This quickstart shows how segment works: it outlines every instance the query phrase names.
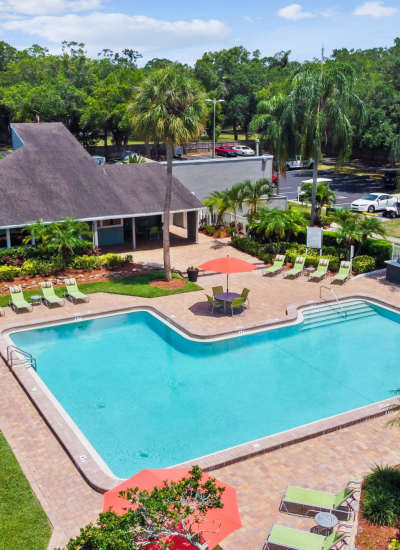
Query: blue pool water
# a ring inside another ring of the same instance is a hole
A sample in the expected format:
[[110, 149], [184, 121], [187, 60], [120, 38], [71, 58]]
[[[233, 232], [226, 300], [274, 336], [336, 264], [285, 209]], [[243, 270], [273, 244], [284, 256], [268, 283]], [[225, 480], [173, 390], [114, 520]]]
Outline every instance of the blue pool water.
[[299, 325], [212, 343], [197, 343], [184, 338], [149, 313], [139, 312], [12, 334], [12, 339], [17, 346], [30, 352], [38, 361], [38, 374], [116, 475], [127, 478], [143, 468], [165, 467], [390, 397], [391, 390], [399, 387], [398, 338], [400, 334], [399, 315], [374, 306], [372, 316], [305, 331]]

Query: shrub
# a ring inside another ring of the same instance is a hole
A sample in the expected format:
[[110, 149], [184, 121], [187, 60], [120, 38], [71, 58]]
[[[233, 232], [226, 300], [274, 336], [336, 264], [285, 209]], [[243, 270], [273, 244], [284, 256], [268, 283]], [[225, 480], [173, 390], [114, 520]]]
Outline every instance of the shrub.
[[27, 257], [27, 249], [23, 247], [15, 247], [17, 248], [4, 249], [0, 250], [0, 265], [17, 266], [21, 266]]
[[21, 275], [25, 277], [28, 276], [33, 277], [37, 275], [46, 276], [56, 273], [62, 269], [60, 263], [56, 261], [52, 262], [44, 260], [38, 259], [28, 259], [22, 264], [21, 271]]
[[392, 526], [398, 523], [400, 512], [400, 470], [388, 466], [382, 467], [377, 466], [367, 477], [364, 484], [363, 512], [366, 519], [372, 524], [381, 525]]
[[390, 260], [392, 256], [392, 243], [383, 240], [375, 239], [367, 239], [366, 244], [365, 242], [361, 248], [361, 252], [366, 255], [371, 256], [375, 259], [377, 268], [385, 267], [385, 260]]
[[132, 256], [128, 255], [123, 257], [117, 254], [109, 253], [100, 257], [102, 265], [109, 269], [123, 265], [132, 261]]
[[392, 539], [388, 547], [388, 550], [400, 550], [400, 540]]
[[215, 226], [211, 225], [206, 225], [204, 228], [205, 233], [210, 236], [213, 236], [215, 232]]
[[83, 256], [78, 256], [73, 259], [72, 263], [72, 267], [76, 269], [82, 269], [86, 271], [90, 271], [98, 269], [102, 266], [102, 256], [95, 256], [81, 255]]
[[15, 266], [2, 265], [4, 266], [0, 266], [0, 281], [13, 281], [15, 277], [19, 275], [21, 270], [19, 267]]
[[396, 522], [396, 500], [393, 495], [384, 492], [380, 493], [368, 494], [364, 496], [363, 507], [363, 513], [368, 522], [375, 525], [384, 526], [393, 526]]
[[262, 248], [260, 244], [248, 237], [232, 237], [231, 241], [233, 246], [244, 252], [246, 252], [254, 256], [257, 256]]
[[365, 255], [360, 255], [362, 256], [357, 256], [353, 258], [352, 267], [354, 272], [359, 273], [366, 273], [374, 270], [376, 265], [375, 259], [373, 257]]

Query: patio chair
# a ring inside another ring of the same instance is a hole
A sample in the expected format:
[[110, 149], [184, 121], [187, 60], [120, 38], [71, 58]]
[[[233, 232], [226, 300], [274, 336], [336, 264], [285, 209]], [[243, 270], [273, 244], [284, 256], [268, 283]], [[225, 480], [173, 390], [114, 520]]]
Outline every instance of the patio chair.
[[159, 226], [151, 226], [149, 230], [149, 240], [158, 240], [160, 237], [160, 230]]
[[43, 296], [43, 302], [49, 307], [54, 304], [63, 305], [64, 303], [64, 299], [59, 297], [55, 294], [54, 288], [51, 282], [47, 281], [48, 282], [42, 282], [41, 284], [41, 288]]
[[311, 273], [309, 277], [309, 280], [314, 281], [321, 281], [326, 275], [328, 269], [329, 261], [328, 259], [320, 259], [318, 266], [315, 272]]
[[248, 307], [249, 305], [249, 300], [248, 296], [250, 291], [248, 288], [243, 288], [243, 289], [241, 293], [241, 297], [244, 301], [244, 304], [246, 304], [246, 302]]
[[224, 307], [224, 302], [214, 299], [213, 297], [206, 294], [207, 299], [209, 304], [210, 309], [214, 314], [214, 309], [223, 309]]
[[33, 310], [32, 304], [28, 303], [25, 298], [21, 286], [15, 286], [9, 287], [10, 295], [10, 301], [9, 305], [16, 312], [23, 309], [27, 309], [31, 311]]
[[75, 303], [79, 301], [89, 301], [89, 297], [85, 294], [80, 291], [76, 282], [75, 278], [71, 278], [69, 279], [65, 279], [65, 285], [66, 289], [64, 293], [65, 297]]
[[264, 276], [270, 276], [275, 275], [281, 272], [283, 268], [285, 259], [285, 255], [282, 255], [278, 254], [277, 256], [276, 254], [274, 261], [273, 260], [273, 265], [268, 268], [265, 269]]
[[212, 287], [213, 296], [215, 297], [216, 294], [222, 293], [224, 292], [223, 287], [224, 286], [214, 286], [216, 287]]
[[351, 266], [349, 261], [342, 261], [340, 265], [340, 267], [339, 271], [336, 276], [332, 279], [332, 283], [339, 283], [343, 284], [350, 276], [350, 274]]
[[303, 257], [297, 257], [293, 266], [285, 275], [285, 278], [295, 278], [301, 275], [304, 267], [305, 258]]
[[231, 315], [233, 316], [234, 311], [242, 310], [244, 306], [245, 300], [245, 299], [241, 297], [239, 298], [234, 298], [232, 301], [230, 305], [231, 309]]
[[293, 528], [274, 524], [266, 540], [264, 547], [267, 550], [283, 549], [306, 550], [328, 550], [333, 548], [337, 548], [339, 543], [345, 544], [344, 540], [347, 535], [343, 533], [337, 533], [336, 531], [325, 537], [321, 535], [312, 533], [298, 529]]
[[280, 511], [299, 516], [308, 515], [322, 511], [332, 512], [341, 516], [345, 515], [347, 520], [352, 510], [350, 502], [356, 497], [354, 496], [358, 489], [350, 483], [338, 494], [304, 488], [289, 486], [286, 491], [282, 499], [280, 506]]

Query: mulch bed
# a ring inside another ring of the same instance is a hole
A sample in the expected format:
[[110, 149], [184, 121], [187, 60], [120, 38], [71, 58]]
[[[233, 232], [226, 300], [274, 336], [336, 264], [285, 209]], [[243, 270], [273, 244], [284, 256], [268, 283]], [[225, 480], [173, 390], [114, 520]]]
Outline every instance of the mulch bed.
[[0, 295], [5, 295], [9, 293], [9, 286], [19, 285], [24, 289], [28, 290], [40, 288], [40, 283], [46, 280], [53, 282], [54, 287], [60, 286], [64, 286], [64, 278], [75, 278], [78, 283], [84, 283], [97, 282], [127, 277], [134, 275], [138, 275], [154, 271], [154, 267], [147, 267], [141, 264], [127, 264], [112, 270], [104, 268], [87, 272], [82, 270], [68, 269], [55, 275], [52, 275], [47, 277], [38, 275], [34, 277], [17, 277], [12, 281], [0, 282]]
[[166, 290], [170, 290], [183, 288], [186, 284], [186, 280], [180, 279], [172, 279], [171, 281], [159, 280], [150, 281], [148, 285], [152, 286]]
[[[400, 534], [399, 529], [394, 527], [383, 527], [369, 524], [363, 516], [361, 507], [360, 507], [358, 526], [358, 530], [356, 540], [356, 546], [358, 550], [387, 550], [388, 546], [392, 539], [399, 538]], [[363, 498], [363, 490], [361, 496], [361, 503]]]

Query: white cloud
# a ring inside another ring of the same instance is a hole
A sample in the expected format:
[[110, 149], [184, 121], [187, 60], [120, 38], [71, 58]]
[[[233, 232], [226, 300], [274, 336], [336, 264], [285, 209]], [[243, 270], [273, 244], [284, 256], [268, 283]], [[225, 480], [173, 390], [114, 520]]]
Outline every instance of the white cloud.
[[264, 18], [257, 16], [259, 17], [254, 17], [246, 15], [244, 17], [243, 15], [243, 20], [250, 23], [255, 23], [262, 20]]
[[70, 14], [61, 16], [41, 16], [8, 21], [0, 24], [5, 30], [14, 31], [20, 31], [28, 35], [33, 35], [57, 44], [62, 40], [73, 40], [85, 42], [89, 53], [95, 53], [106, 47], [117, 49], [132, 47], [143, 53], [160, 50], [176, 50], [182, 48], [201, 46], [207, 47], [207, 41], [218, 42], [230, 35], [230, 29], [221, 21], [212, 19], [208, 20], [195, 19], [188, 21], [165, 21], [143, 16], [131, 16], [121, 13], [110, 13], [95, 12], [85, 15]]
[[337, 15], [337, 11], [335, 9], [331, 8], [328, 8], [320, 12], [320, 15], [323, 17], [329, 18], [333, 17]]
[[69, 12], [87, 11], [96, 9], [101, 6], [102, 0], [2, 0], [0, 3], [0, 11], [6, 11], [6, 12], [29, 15], [54, 14]]
[[390, 16], [394, 15], [399, 12], [398, 8], [392, 7], [386, 7], [383, 1], [377, 0], [379, 1], [374, 1], [366, 2], [362, 5], [357, 7], [354, 11], [354, 14], [358, 16], [362, 16], [381, 17]]
[[278, 15], [283, 18], [294, 21], [314, 17], [315, 15], [311, 12], [304, 11], [301, 5], [295, 3], [287, 6], [278, 10]]

